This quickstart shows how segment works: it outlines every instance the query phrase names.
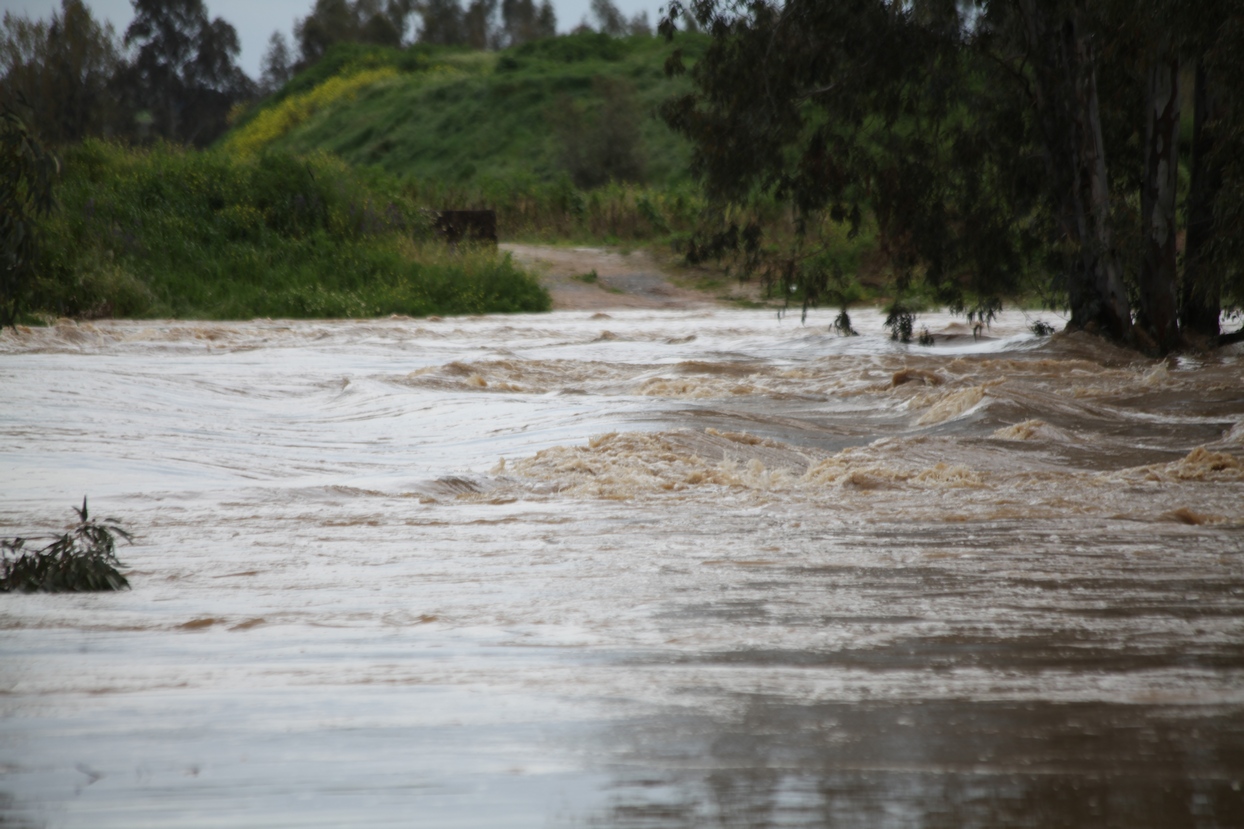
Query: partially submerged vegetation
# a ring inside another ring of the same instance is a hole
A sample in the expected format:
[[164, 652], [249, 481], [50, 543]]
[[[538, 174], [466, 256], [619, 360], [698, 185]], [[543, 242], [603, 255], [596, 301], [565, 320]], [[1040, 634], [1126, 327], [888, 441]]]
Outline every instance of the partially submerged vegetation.
[[116, 543], [119, 538], [129, 542], [132, 536], [113, 518], [96, 519], [90, 517], [85, 496], [81, 508], [74, 507], [79, 522], [69, 531], [53, 538], [50, 543], [36, 549], [26, 547], [31, 538], [0, 539], [0, 592], [69, 592], [128, 590], [129, 582], [116, 568], [123, 566], [116, 556]]
[[[694, 91], [663, 106], [663, 118], [693, 143], [691, 165], [716, 203], [736, 204], [766, 193], [791, 207], [800, 226], [826, 215], [855, 234], [871, 216], [894, 274], [891, 315], [906, 340], [911, 289], [928, 288], [939, 303], [987, 321], [1009, 300], [1041, 284], [1054, 302], [1070, 310], [1070, 325], [1152, 353], [1244, 337], [1244, 332], [1220, 336], [1221, 313], [1244, 305], [1244, 277], [1239, 246], [1244, 188], [1239, 161], [1244, 133], [1244, 100], [1238, 56], [1244, 36], [1237, 3], [1157, 1], [1142, 16], [1126, 5], [1082, 0], [1003, 0], [981, 4], [864, 2], [673, 0], [660, 27], [672, 41], [679, 36], [674, 24], [689, 17], [712, 34], [712, 43], [691, 66], [674, 53], [666, 68], [692, 78]], [[730, 227], [729, 250], [754, 248], [761, 226]], [[794, 286], [797, 272], [790, 264], [782, 278]]]

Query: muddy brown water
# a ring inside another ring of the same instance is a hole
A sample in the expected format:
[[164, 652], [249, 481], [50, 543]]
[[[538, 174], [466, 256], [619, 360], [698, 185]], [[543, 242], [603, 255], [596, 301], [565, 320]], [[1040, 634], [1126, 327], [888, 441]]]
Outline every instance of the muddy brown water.
[[1033, 337], [1028, 314], [1006, 313], [982, 339], [946, 314], [921, 318], [938, 340], [930, 347], [892, 343], [872, 312], [857, 313], [858, 338], [833, 337], [828, 312], [808, 318], [686, 305], [556, 311], [552, 315], [351, 322], [95, 323], [0, 335], [0, 532], [8, 536], [63, 526], [84, 493], [97, 514], [115, 515], [139, 536], [121, 552], [133, 589], [119, 594], [0, 595], [0, 825], [57, 827], [494, 826], [585, 827], [1244, 827], [1244, 355], [1238, 349], [1156, 363], [1081, 336]]

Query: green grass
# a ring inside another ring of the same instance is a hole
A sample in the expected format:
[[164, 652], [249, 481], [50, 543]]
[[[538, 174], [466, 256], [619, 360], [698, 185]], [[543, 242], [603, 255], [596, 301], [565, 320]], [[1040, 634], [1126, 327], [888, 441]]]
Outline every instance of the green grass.
[[[355, 166], [372, 166], [399, 178], [482, 185], [499, 180], [523, 186], [554, 182], [565, 173], [565, 139], [551, 124], [575, 109], [588, 124], [599, 118], [603, 105], [598, 79], [622, 82], [631, 92], [644, 180], [659, 186], [687, 181], [688, 144], [654, 115], [657, 104], [688, 86], [687, 78], [667, 79], [662, 68], [672, 46], [660, 38], [639, 36], [619, 39], [588, 33], [539, 41], [496, 53], [419, 49], [401, 51], [355, 46], [337, 48], [245, 117], [236, 128], [242, 131], [261, 111], [279, 106], [293, 96], [306, 95], [333, 77], [386, 66], [397, 68], [399, 75], [324, 108], [285, 134], [269, 136], [269, 146], [297, 153], [326, 151]], [[704, 36], [681, 36], [678, 44], [691, 62], [708, 41]]]
[[[417, 315], [541, 310], [550, 302], [536, 280], [491, 250], [450, 253], [431, 239], [431, 215], [441, 209], [494, 209], [502, 240], [618, 245], [678, 253], [731, 225], [761, 224], [768, 272], [757, 272], [739, 252], [696, 270], [701, 278], [731, 280], [751, 270], [751, 278], [777, 282], [772, 269], [797, 253], [796, 292], [770, 293], [783, 301], [849, 303], [870, 298], [872, 280], [885, 281], [874, 226], [849, 240], [842, 226], [821, 220], [798, 240], [788, 210], [762, 194], [746, 205], [714, 211], [688, 171], [689, 146], [654, 115], [657, 104], [687, 88], [689, 80], [665, 78], [662, 66], [676, 46], [692, 64], [708, 43], [704, 35], [681, 35], [675, 45], [653, 37], [614, 38], [588, 33], [544, 40], [496, 53], [450, 48], [389, 49], [341, 44], [279, 91], [243, 114], [215, 149], [200, 153], [166, 147], [137, 152], [94, 141], [67, 151], [58, 212], [43, 223], [44, 253], [34, 309], [40, 315], [216, 318]], [[638, 179], [581, 187], [583, 155], [576, 171], [567, 159], [568, 140], [595, 141], [602, 123], [631, 141], [640, 161]]]
[[[674, 48], [682, 49], [685, 64], [694, 64], [708, 45], [707, 35], [680, 35], [674, 44], [652, 37], [611, 38], [594, 32], [551, 38], [495, 53], [450, 49], [385, 50], [354, 46], [334, 51], [261, 106], [250, 122], [222, 140], [222, 146], [265, 145], [295, 153], [325, 152], [397, 185], [410, 200], [427, 208], [494, 209], [500, 236], [507, 240], [644, 246], [681, 252], [730, 223], [760, 222], [770, 262], [800, 247], [796, 292], [781, 292], [781, 300], [853, 302], [869, 296], [868, 281], [885, 281], [877, 260], [875, 222], [854, 238], [847, 238], [846, 229], [827, 220], [816, 223], [805, 240], [796, 241], [790, 214], [771, 198], [758, 194], [751, 205], [730, 207], [724, 217], [711, 210], [701, 188], [689, 175], [690, 146], [654, 115], [660, 103], [691, 88], [688, 77], [667, 78], [662, 67]], [[641, 171], [637, 178], [585, 188], [567, 156], [568, 140], [579, 139], [590, 145], [599, 126], [612, 117], [634, 141]], [[743, 256], [732, 254], [712, 267], [727, 281], [749, 270]], [[312, 113], [280, 133], [261, 126], [279, 122], [278, 112]], [[377, 81], [352, 87], [347, 79], [366, 79], [370, 71]], [[750, 275], [777, 284], [771, 272]]]
[[144, 152], [93, 141], [68, 150], [57, 195], [61, 208], [41, 223], [43, 255], [32, 308], [35, 317], [50, 315], [231, 319], [261, 317], [318, 318], [536, 311], [547, 310], [551, 301], [536, 279], [491, 249], [451, 252], [431, 236], [430, 216], [407, 196], [378, 177], [361, 174], [325, 155], [299, 157], [277, 150], [238, 160], [219, 152], [193, 152], [162, 145]]

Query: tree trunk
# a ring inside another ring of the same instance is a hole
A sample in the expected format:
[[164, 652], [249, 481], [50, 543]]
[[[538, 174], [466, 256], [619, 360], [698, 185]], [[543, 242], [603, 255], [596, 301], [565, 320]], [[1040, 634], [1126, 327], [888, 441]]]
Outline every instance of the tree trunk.
[[1043, 131], [1046, 158], [1063, 233], [1076, 252], [1074, 264], [1069, 262], [1068, 295], [1071, 311], [1070, 328], [1092, 330], [1121, 341], [1130, 341], [1132, 331], [1130, 307], [1110, 229], [1110, 199], [1096, 79], [1096, 52], [1079, 19], [1083, 14], [1083, 0], [1059, 13], [1045, 0], [1018, 0], [1024, 18], [1034, 75], [1037, 115]]
[[[1072, 20], [1064, 28], [1067, 39], [1067, 51], [1072, 60], [1070, 70], [1075, 82], [1076, 120], [1075, 127], [1080, 141], [1080, 200], [1086, 204], [1085, 212], [1089, 222], [1081, 247], [1086, 279], [1091, 280], [1090, 301], [1080, 309], [1085, 327], [1096, 327], [1118, 341], [1129, 340], [1131, 332], [1131, 312], [1118, 258], [1114, 249], [1110, 224], [1110, 199], [1096, 79], [1096, 53], [1091, 41]], [[1073, 322], [1078, 310], [1073, 307]]]
[[1221, 283], [1210, 262], [1206, 248], [1212, 234], [1214, 219], [1214, 202], [1222, 182], [1222, 171], [1209, 162], [1214, 137], [1210, 123], [1217, 115], [1217, 100], [1203, 62], [1198, 62], [1195, 77], [1194, 119], [1190, 190], [1186, 210], [1188, 216], [1185, 246], [1185, 265], [1180, 294], [1179, 319], [1185, 334], [1205, 340], [1205, 345], [1214, 346], [1220, 333], [1221, 302]]
[[1178, 133], [1180, 120], [1179, 59], [1168, 46], [1150, 68], [1146, 112], [1145, 165], [1142, 188], [1142, 207], [1143, 251], [1139, 281], [1141, 322], [1161, 353], [1166, 353], [1179, 345], [1180, 339], [1176, 307], [1176, 198], [1178, 163]]

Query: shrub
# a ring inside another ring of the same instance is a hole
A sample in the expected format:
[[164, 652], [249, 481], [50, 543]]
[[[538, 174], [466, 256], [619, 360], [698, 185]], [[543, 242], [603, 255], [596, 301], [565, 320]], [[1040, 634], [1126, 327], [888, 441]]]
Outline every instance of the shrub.
[[512, 55], [530, 60], [540, 60], [558, 63], [572, 63], [588, 61], [620, 61], [631, 51], [632, 44], [628, 40], [611, 37], [607, 34], [588, 31], [552, 38], [543, 39], [527, 43], [512, 50]]
[[47, 315], [87, 317], [105, 316], [240, 319], [259, 317], [360, 317], [548, 310], [549, 300], [536, 279], [493, 250], [450, 256], [431, 239], [431, 214], [388, 178], [353, 169], [323, 154], [302, 157], [276, 150], [236, 159], [220, 151], [197, 152], [164, 145], [140, 151], [91, 140], [66, 151], [64, 181], [57, 192], [62, 208], [41, 222], [47, 238], [30, 308]]
[[596, 188], [611, 181], [624, 182], [642, 182], [644, 178], [643, 149], [639, 126], [642, 116], [636, 101], [633, 86], [626, 79], [598, 76], [593, 79], [593, 87], [601, 105], [591, 115], [567, 96], [562, 96], [550, 111], [550, 119], [557, 128], [562, 146], [562, 164], [577, 186], [587, 189]]

